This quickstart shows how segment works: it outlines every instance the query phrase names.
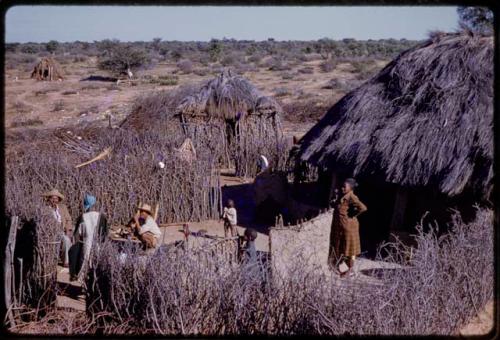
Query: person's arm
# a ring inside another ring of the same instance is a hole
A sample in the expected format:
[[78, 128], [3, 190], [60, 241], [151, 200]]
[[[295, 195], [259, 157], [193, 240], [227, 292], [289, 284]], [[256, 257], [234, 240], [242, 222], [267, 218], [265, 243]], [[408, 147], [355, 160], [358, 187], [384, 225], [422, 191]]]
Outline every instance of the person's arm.
[[366, 205], [363, 204], [355, 194], [351, 195], [350, 203], [353, 207], [355, 209], [355, 213], [353, 217], [352, 215], [353, 219], [355, 217], [368, 210], [367, 209]]
[[60, 205], [59, 210], [63, 224], [64, 231], [67, 236], [72, 237], [73, 231], [73, 224], [71, 216], [68, 209], [66, 205]]
[[83, 221], [83, 215], [80, 215], [77, 219], [77, 221], [74, 227], [73, 236], [73, 241], [76, 242], [80, 240], [80, 233], [81, 235], [80, 225]]
[[138, 228], [138, 234], [141, 235], [149, 231], [150, 232], [153, 230], [155, 222], [154, 221], [152, 218], [148, 217], [143, 225]]
[[134, 216], [133, 218], [134, 222], [132, 226], [135, 231], [136, 229], [139, 233], [140, 234], [141, 227], [139, 221], [139, 212], [137, 212]]

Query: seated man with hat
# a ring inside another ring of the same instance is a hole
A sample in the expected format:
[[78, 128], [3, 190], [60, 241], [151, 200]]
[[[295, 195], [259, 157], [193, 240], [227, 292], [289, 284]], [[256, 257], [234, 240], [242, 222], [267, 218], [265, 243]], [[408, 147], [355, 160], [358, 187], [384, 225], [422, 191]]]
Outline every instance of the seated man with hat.
[[159, 239], [161, 235], [161, 231], [152, 216], [151, 206], [147, 204], [144, 204], [138, 207], [138, 211], [134, 218], [132, 226], [137, 233], [139, 239], [142, 243], [145, 249], [156, 248], [159, 244]]
[[47, 200], [46, 213], [50, 216], [54, 218], [56, 223], [61, 227], [60, 233], [62, 238], [61, 240], [62, 254], [63, 266], [68, 268], [69, 264], [69, 250], [72, 244], [71, 237], [72, 237], [73, 225], [72, 219], [67, 207], [65, 204], [61, 203], [65, 198], [57, 189], [53, 189], [41, 195]]

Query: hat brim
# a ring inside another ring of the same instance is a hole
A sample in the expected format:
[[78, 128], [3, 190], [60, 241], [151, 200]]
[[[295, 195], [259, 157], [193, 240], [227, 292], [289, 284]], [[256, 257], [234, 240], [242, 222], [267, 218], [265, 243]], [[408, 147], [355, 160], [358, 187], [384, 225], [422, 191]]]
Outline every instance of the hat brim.
[[46, 198], [54, 196], [58, 197], [60, 201], [62, 201], [66, 198], [61, 194], [52, 192], [48, 192], [41, 195], [44, 197], [48, 197]]

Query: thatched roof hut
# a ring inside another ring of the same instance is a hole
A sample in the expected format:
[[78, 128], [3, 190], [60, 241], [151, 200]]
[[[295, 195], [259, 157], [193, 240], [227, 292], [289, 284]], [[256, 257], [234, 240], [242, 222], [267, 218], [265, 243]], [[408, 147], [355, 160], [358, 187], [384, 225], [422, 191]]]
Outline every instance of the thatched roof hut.
[[271, 162], [271, 166], [277, 168], [279, 164], [284, 163], [283, 150], [284, 145], [280, 119], [282, 108], [274, 98], [265, 96], [248, 80], [227, 70], [223, 72], [216, 78], [196, 84], [181, 87], [174, 91], [155, 93], [149, 96], [138, 100], [131, 114], [121, 123], [120, 127], [142, 129], [154, 127], [165, 131], [178, 130], [182, 126], [182, 132], [193, 141], [194, 147], [198, 147], [199, 143], [210, 144], [214, 152], [220, 155], [220, 167], [235, 167], [237, 176], [252, 176], [256, 174], [258, 157], [263, 153]]
[[341, 168], [355, 176], [364, 175], [377, 176], [387, 182], [407, 186], [433, 186], [446, 195], [452, 196], [462, 193], [467, 187], [482, 195], [489, 195], [492, 186], [493, 168], [493, 37], [470, 36], [462, 33], [435, 36], [424, 43], [401, 54], [370, 80], [341, 99], [327, 113], [301, 140], [299, 155], [300, 160], [324, 168], [337, 169]]
[[[369, 210], [366, 217], [366, 224], [373, 222], [373, 228], [379, 232], [383, 225], [390, 225], [390, 230], [403, 223], [408, 228], [419, 220], [426, 211], [436, 211], [435, 217], [450, 207], [471, 206], [473, 202], [487, 200], [492, 191], [493, 159], [493, 37], [475, 36], [465, 33], [435, 34], [427, 41], [402, 53], [371, 79], [339, 100], [301, 140], [297, 154], [298, 164], [312, 165], [325, 174], [323, 178], [332, 182], [319, 187], [329, 187], [327, 195], [332, 196], [332, 187], [342, 178], [354, 176], [363, 182], [360, 189], [368, 202]], [[411, 219], [405, 218], [409, 214], [413, 215]]]
[[244, 118], [248, 115], [265, 115], [269, 117], [282, 113], [282, 108], [273, 98], [265, 96], [250, 82], [246, 78], [232, 74], [230, 70], [222, 72], [219, 76], [207, 82], [200, 87], [198, 91], [184, 98], [178, 106], [177, 109], [178, 114], [188, 117], [194, 117], [219, 118], [234, 121]]
[[55, 80], [62, 80], [64, 79], [61, 67], [59, 65], [54, 59], [50, 58], [42, 58], [40, 62], [35, 66], [31, 74], [31, 78], [38, 80], [54, 81]]

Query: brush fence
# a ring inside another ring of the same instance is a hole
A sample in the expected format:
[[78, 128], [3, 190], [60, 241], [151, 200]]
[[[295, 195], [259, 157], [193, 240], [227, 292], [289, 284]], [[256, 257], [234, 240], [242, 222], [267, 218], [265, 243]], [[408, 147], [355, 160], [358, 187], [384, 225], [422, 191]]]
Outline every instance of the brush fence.
[[219, 166], [230, 168], [234, 167], [237, 176], [246, 177], [254, 177], [258, 170], [257, 162], [260, 155], [265, 155], [273, 168], [282, 168], [286, 165], [288, 147], [283, 137], [281, 125], [279, 117], [275, 115], [269, 116], [252, 114], [246, 116], [236, 122], [213, 118], [207, 121], [205, 114], [201, 117], [189, 115], [180, 115], [181, 125], [188, 138], [195, 139], [200, 134], [211, 136], [210, 140], [204, 139], [212, 151], [219, 156]]
[[333, 208], [323, 213], [312, 219], [296, 225], [284, 227], [283, 225], [278, 225], [271, 229], [269, 235], [270, 248], [273, 277], [276, 282], [284, 281], [293, 276], [299, 262], [304, 263], [308, 269], [322, 273], [328, 272], [328, 259], [330, 240], [330, 236], [333, 213]]
[[[186, 139], [180, 131], [176, 134], [163, 134], [152, 132], [134, 134], [121, 130], [102, 130], [94, 136], [76, 138], [77, 132], [67, 134], [64, 140], [57, 135], [44, 136], [41, 144], [26, 143], [20, 152], [9, 152], [6, 156], [5, 190], [6, 194], [6, 210], [9, 215], [15, 215], [28, 220], [36, 216], [36, 206], [43, 204], [42, 193], [54, 187], [60, 190], [66, 197], [65, 201], [74, 220], [82, 213], [82, 202], [85, 194], [90, 193], [97, 197], [97, 208], [106, 214], [111, 224], [126, 224], [136, 211], [137, 203], [159, 204], [158, 223], [167, 223], [185, 221], [195, 221], [218, 218], [221, 207], [221, 195], [219, 174], [217, 170], [217, 154], [208, 148], [202, 139], [206, 135], [194, 136], [193, 143], [197, 151], [196, 158], [188, 162], [179, 156], [178, 148]], [[109, 156], [86, 166], [75, 168], [75, 166], [95, 156], [108, 147], [113, 148]]]

